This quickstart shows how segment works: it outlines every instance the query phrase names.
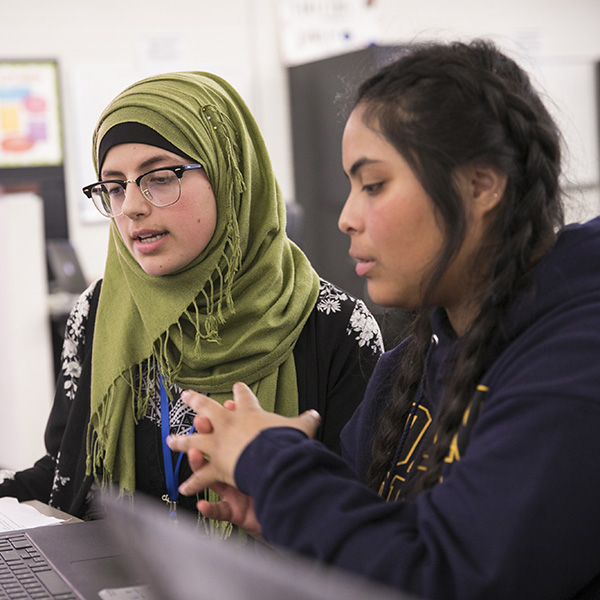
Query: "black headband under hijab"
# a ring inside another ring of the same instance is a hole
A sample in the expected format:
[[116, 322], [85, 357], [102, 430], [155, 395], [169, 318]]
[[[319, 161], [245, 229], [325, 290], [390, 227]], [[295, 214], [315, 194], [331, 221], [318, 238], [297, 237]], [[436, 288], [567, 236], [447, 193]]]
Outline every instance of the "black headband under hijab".
[[100, 142], [98, 150], [98, 175], [100, 176], [104, 160], [108, 151], [114, 146], [125, 143], [141, 143], [161, 148], [187, 159], [194, 163], [197, 162], [189, 157], [163, 137], [155, 131], [149, 127], [140, 123], [132, 122], [124, 122], [116, 125], [107, 131]]

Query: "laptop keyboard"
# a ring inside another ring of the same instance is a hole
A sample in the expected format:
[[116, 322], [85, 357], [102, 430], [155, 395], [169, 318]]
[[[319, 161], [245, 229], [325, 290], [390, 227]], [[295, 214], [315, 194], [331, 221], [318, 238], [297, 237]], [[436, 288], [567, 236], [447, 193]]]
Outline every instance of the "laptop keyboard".
[[77, 596], [73, 593], [66, 583], [40, 553], [28, 538], [22, 533], [8, 534], [4, 533], [0, 541], [0, 600], [13, 600], [28, 599], [43, 600], [47, 599], [58, 600], [77, 600]]

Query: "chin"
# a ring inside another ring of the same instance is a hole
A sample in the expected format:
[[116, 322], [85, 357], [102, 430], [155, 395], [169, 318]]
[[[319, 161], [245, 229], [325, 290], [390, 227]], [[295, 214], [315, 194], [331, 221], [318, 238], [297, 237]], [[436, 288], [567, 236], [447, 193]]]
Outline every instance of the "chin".
[[141, 268], [147, 275], [154, 276], [161, 276], [170, 274], [174, 270], [160, 265], [149, 264], [145, 264], [141, 260], [139, 263]]
[[371, 285], [369, 282], [367, 289], [368, 294], [372, 302], [377, 305], [384, 308], [403, 308], [403, 298], [400, 297], [391, 290], [382, 289], [375, 285]]
[[373, 303], [381, 307], [388, 308], [397, 306], [394, 302], [391, 302], [389, 298], [385, 295], [381, 294], [373, 293], [369, 290], [368, 291], [369, 297]]

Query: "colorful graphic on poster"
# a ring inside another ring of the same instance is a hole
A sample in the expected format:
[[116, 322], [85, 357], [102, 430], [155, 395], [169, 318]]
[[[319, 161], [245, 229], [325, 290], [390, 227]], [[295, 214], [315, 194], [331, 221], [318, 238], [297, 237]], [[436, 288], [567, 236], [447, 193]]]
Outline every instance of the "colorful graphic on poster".
[[57, 66], [55, 62], [0, 62], [0, 168], [60, 165], [63, 161]]

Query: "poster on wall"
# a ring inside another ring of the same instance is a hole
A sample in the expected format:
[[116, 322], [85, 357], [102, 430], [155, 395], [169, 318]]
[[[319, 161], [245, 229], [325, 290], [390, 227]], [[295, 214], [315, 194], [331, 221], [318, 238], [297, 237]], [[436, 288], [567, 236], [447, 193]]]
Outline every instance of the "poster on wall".
[[378, 30], [370, 0], [280, 0], [277, 5], [278, 9], [278, 26], [280, 50], [284, 64], [289, 67], [364, 48], [371, 44], [376, 43], [378, 38]]
[[55, 166], [63, 164], [63, 155], [60, 114], [60, 101], [57, 65], [55, 61], [0, 61], [0, 168], [48, 166]]

